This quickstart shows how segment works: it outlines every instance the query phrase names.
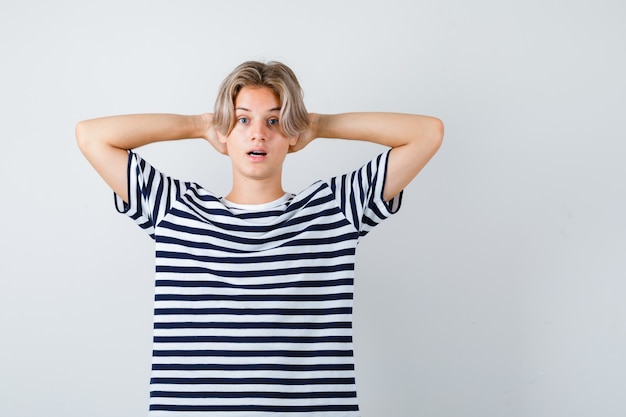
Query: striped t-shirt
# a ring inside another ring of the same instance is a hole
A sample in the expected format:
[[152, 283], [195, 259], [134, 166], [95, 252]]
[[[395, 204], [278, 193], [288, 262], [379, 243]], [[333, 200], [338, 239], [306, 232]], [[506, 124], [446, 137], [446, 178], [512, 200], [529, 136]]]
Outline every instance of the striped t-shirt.
[[359, 417], [356, 393], [352, 336], [352, 316], [355, 250], [358, 240], [384, 219], [400, 208], [401, 194], [388, 203], [382, 198], [388, 155], [387, 151], [354, 172], [325, 181], [316, 182], [298, 194], [288, 194], [276, 201], [260, 205], [238, 205], [220, 198], [195, 183], [181, 181], [165, 176], [133, 152], [129, 152], [129, 204], [116, 197], [116, 208], [130, 217], [156, 241], [156, 268], [153, 355], [150, 388], [150, 416], [277, 417]]

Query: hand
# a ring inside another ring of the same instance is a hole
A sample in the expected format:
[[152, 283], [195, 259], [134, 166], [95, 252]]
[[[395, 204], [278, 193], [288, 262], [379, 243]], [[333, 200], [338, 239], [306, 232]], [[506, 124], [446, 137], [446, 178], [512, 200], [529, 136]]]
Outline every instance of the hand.
[[307, 129], [299, 135], [297, 142], [288, 149], [290, 153], [296, 152], [301, 150], [305, 147], [311, 142], [318, 137], [321, 115], [314, 113], [309, 113], [309, 123]]
[[203, 136], [220, 154], [228, 155], [228, 151], [226, 145], [226, 138], [220, 133], [216, 130], [213, 121], [213, 113], [203, 113], [202, 118], [204, 123], [207, 127]]

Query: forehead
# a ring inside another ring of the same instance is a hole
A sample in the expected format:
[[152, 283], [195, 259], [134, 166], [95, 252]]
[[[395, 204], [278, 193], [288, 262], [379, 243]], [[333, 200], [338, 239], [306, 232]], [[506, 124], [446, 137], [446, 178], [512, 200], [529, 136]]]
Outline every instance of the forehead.
[[240, 90], [235, 99], [235, 109], [254, 110], [280, 110], [280, 101], [277, 93], [268, 87], [245, 86]]

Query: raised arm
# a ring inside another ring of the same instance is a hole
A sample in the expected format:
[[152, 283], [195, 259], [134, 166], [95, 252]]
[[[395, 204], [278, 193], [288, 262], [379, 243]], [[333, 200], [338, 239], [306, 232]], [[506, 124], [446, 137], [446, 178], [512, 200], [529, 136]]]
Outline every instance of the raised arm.
[[434, 155], [440, 147], [443, 137], [443, 124], [439, 119], [427, 116], [393, 113], [347, 113], [334, 115], [312, 114], [310, 118], [310, 130], [301, 136], [293, 150], [300, 149], [317, 137], [369, 141], [393, 148], [390, 153], [384, 192], [384, 199], [388, 201], [401, 192], [414, 178]]
[[220, 151], [224, 153], [223, 147], [215, 136], [215, 131], [212, 127], [212, 115], [208, 113], [203, 115], [190, 116], [170, 114], [149, 114], [114, 116], [82, 121], [76, 126], [76, 137], [79, 148], [91, 164], [105, 181], [124, 201], [128, 201], [127, 178], [127, 165], [128, 157], [127, 150], [136, 148], [154, 142], [192, 138], [205, 138]]

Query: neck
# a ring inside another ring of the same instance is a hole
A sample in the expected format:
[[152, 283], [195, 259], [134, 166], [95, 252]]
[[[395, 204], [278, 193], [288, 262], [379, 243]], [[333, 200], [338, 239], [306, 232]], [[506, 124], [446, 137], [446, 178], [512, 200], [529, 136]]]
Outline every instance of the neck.
[[232, 188], [228, 195], [224, 198], [234, 203], [241, 204], [264, 204], [278, 199], [285, 194], [281, 182], [260, 180], [254, 180], [248, 179], [238, 180], [234, 179]]

